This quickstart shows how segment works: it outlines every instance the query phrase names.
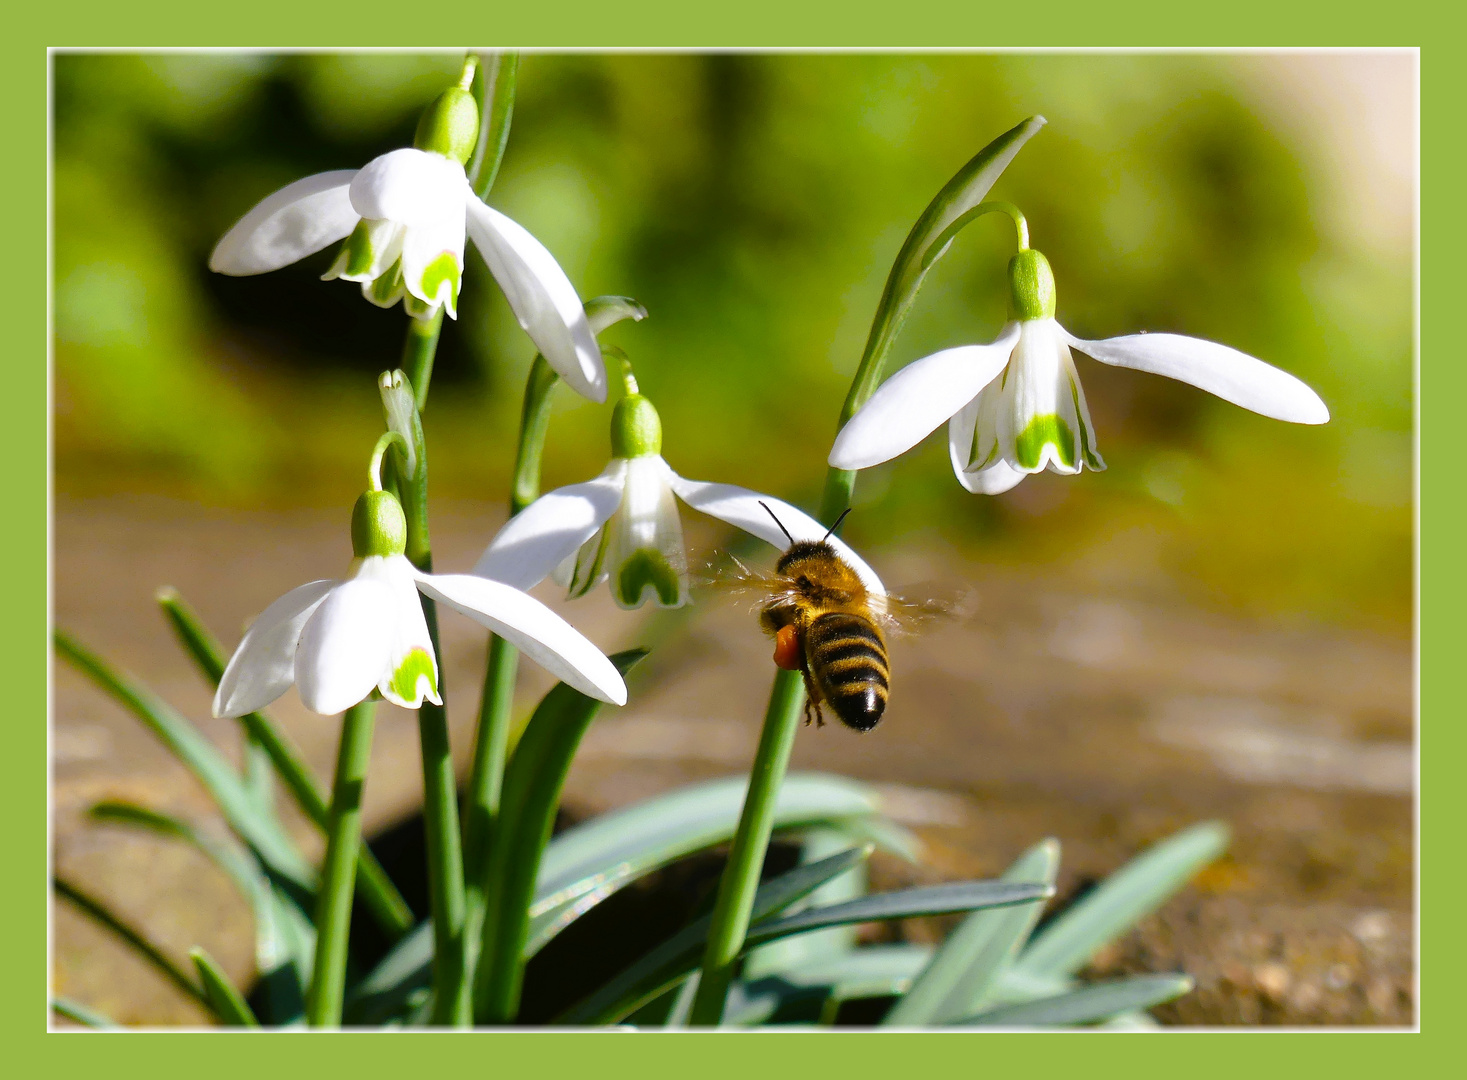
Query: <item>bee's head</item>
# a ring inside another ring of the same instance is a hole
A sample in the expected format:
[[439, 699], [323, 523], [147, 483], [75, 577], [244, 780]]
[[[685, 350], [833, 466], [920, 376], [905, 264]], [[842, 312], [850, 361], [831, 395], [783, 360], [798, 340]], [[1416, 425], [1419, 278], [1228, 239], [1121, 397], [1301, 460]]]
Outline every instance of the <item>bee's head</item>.
[[797, 590], [808, 597], [847, 598], [864, 593], [864, 586], [859, 576], [840, 556], [832, 545], [823, 541], [797, 541], [782, 555], [776, 565], [776, 573], [791, 581]]

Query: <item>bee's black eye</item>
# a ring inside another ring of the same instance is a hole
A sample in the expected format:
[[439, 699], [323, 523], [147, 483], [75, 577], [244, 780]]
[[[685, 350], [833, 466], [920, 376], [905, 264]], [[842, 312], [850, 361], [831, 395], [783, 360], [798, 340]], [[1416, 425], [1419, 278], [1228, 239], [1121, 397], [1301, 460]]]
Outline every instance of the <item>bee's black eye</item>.
[[804, 591], [810, 589], [812, 584], [809, 578], [805, 575], [801, 574], [796, 579], [796, 586]]

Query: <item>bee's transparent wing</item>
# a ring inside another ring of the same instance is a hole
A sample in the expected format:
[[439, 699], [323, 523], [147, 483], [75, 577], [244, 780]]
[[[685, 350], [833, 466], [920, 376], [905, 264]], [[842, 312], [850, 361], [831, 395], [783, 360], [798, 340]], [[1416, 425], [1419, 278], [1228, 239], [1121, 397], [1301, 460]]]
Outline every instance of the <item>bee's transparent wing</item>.
[[757, 611], [772, 604], [791, 601], [797, 593], [791, 581], [780, 575], [750, 567], [730, 553], [724, 553], [719, 561], [706, 563], [692, 579], [693, 587], [714, 592], [748, 604], [750, 610]]
[[871, 598], [872, 612], [883, 631], [891, 635], [904, 636], [924, 633], [939, 621], [965, 618], [972, 613], [976, 604], [976, 595], [966, 586], [943, 582], [924, 582], [913, 586], [907, 590], [908, 595], [889, 595]]

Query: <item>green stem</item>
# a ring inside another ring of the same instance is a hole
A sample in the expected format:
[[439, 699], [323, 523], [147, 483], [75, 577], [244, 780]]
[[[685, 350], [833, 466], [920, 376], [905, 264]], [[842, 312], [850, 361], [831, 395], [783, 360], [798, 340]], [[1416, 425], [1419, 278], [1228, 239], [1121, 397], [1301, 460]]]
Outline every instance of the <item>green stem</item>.
[[[433, 977], [434, 999], [431, 1022], [440, 1025], [466, 1026], [471, 1020], [464, 932], [465, 901], [463, 855], [460, 836], [455, 775], [445, 707], [426, 700], [417, 711], [424, 792], [425, 843], [434, 938]], [[402, 447], [412, 449], [413, 471], [408, 475], [407, 453], [398, 459], [400, 496], [407, 524], [406, 556], [420, 572], [432, 573], [432, 557], [428, 518], [426, 446], [419, 414], [426, 400], [441, 323], [441, 312], [429, 321], [410, 320], [404, 355], [404, 369], [415, 398], [406, 416], [389, 416], [389, 423], [406, 425]], [[438, 665], [438, 693], [446, 698], [435, 602], [419, 595]]]
[[786, 772], [798, 727], [804, 696], [802, 676], [798, 671], [781, 670], [776, 675], [750, 777], [749, 786], [713, 911], [700, 980], [689, 1019], [692, 1026], [714, 1026], [720, 1022], [736, 961], [742, 951], [772, 829], [778, 793]]
[[315, 919], [317, 938], [312, 982], [307, 999], [307, 1022], [312, 1027], [336, 1027], [340, 1025], [345, 979], [352, 897], [357, 859], [361, 840], [361, 798], [370, 757], [375, 704], [369, 699], [347, 710], [343, 718], [329, 818], [327, 847]]
[[[266, 755], [303, 813], [325, 832], [329, 826], [329, 807], [310, 768], [284, 734], [262, 713], [251, 713], [239, 718], [251, 746], [257, 746]], [[382, 929], [396, 940], [413, 926], [413, 915], [403, 898], [371, 851], [363, 844], [358, 857], [357, 890], [364, 904]], [[211, 685], [217, 686], [226, 665], [218, 643], [175, 590], [163, 589], [156, 598], [178, 637]]]
[[441, 304], [427, 320], [410, 317], [403, 353], [402, 368], [415, 392], [416, 406], [420, 412], [425, 408], [443, 319], [443, 308]]
[[[491, 634], [465, 808], [466, 938], [472, 948], [482, 934], [490, 850], [501, 799], [518, 663], [518, 649]], [[510, 517], [515, 516], [538, 497], [544, 444], [548, 433], [553, 389], [560, 379], [542, 356], [536, 356], [527, 378], [509, 507]]]

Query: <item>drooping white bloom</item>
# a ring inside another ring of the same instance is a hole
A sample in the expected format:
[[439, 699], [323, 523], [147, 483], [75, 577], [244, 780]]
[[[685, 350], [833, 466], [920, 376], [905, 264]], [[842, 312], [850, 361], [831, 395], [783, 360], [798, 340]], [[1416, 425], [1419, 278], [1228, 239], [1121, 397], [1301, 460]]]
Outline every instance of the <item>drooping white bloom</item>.
[[[551, 575], [574, 596], [583, 595], [602, 581], [609, 581], [614, 600], [623, 608], [637, 608], [651, 598], [664, 607], [680, 607], [688, 601], [688, 572], [677, 500], [737, 527], [783, 550], [789, 543], [780, 524], [794, 541], [823, 539], [828, 530], [815, 519], [787, 502], [733, 485], [686, 480], [673, 471], [660, 454], [660, 422], [649, 400], [636, 393], [632, 382], [630, 394], [618, 403], [612, 426], [613, 461], [594, 480], [553, 490], [535, 501], [500, 530], [473, 568], [473, 573], [526, 590]], [[886, 594], [875, 572], [839, 538], [828, 540], [876, 595]]]
[[[212, 707], [215, 717], [235, 717], [266, 707], [294, 683], [306, 708], [321, 714], [336, 714], [362, 701], [375, 688], [390, 702], [415, 710], [426, 700], [441, 704], [436, 656], [418, 596], [419, 591], [475, 620], [510, 642], [565, 683], [590, 696], [619, 705], [626, 702], [626, 689], [620, 674], [599, 649], [543, 604], [516, 588], [472, 575], [421, 573], [394, 543], [358, 546], [354, 520], [354, 545], [360, 558], [351, 577], [344, 580], [318, 580], [293, 589], [270, 605], [252, 624], [222, 676]], [[373, 492], [380, 505], [391, 499], [387, 512], [403, 513], [389, 494]]]
[[327, 172], [302, 179], [265, 198], [223, 236], [209, 259], [210, 270], [236, 276], [268, 272], [297, 261], [337, 241], [346, 240], [325, 278], [360, 282], [365, 298], [389, 308], [401, 300], [415, 316], [426, 318], [441, 306], [456, 319], [466, 233], [481, 253], [520, 324], [552, 367], [579, 393], [597, 402], [605, 401], [607, 386], [601, 357], [576, 291], [551, 253], [522, 226], [485, 204], [473, 191], [463, 169], [477, 130], [477, 111], [467, 123], [463, 110], [475, 110], [471, 97], [457, 87], [435, 102], [424, 124], [441, 112], [446, 119], [425, 138], [429, 148], [401, 148], [378, 157], [359, 170]]
[[1047, 262], [1037, 251], [1025, 249], [1009, 264], [1014, 318], [991, 344], [954, 347], [914, 361], [884, 383], [840, 431], [828, 459], [834, 468], [864, 469], [894, 458], [917, 444], [945, 421], [949, 421], [950, 458], [959, 482], [972, 493], [998, 494], [1015, 486], [1027, 475], [1047, 468], [1063, 475], [1104, 468], [1070, 350], [1078, 350], [1105, 364], [1145, 371], [1184, 381], [1267, 417], [1298, 423], [1323, 424], [1329, 419], [1328, 409], [1315, 392], [1296, 377], [1226, 345], [1174, 334], [1137, 334], [1096, 341], [1075, 339], [1055, 319], [1053, 279]]

